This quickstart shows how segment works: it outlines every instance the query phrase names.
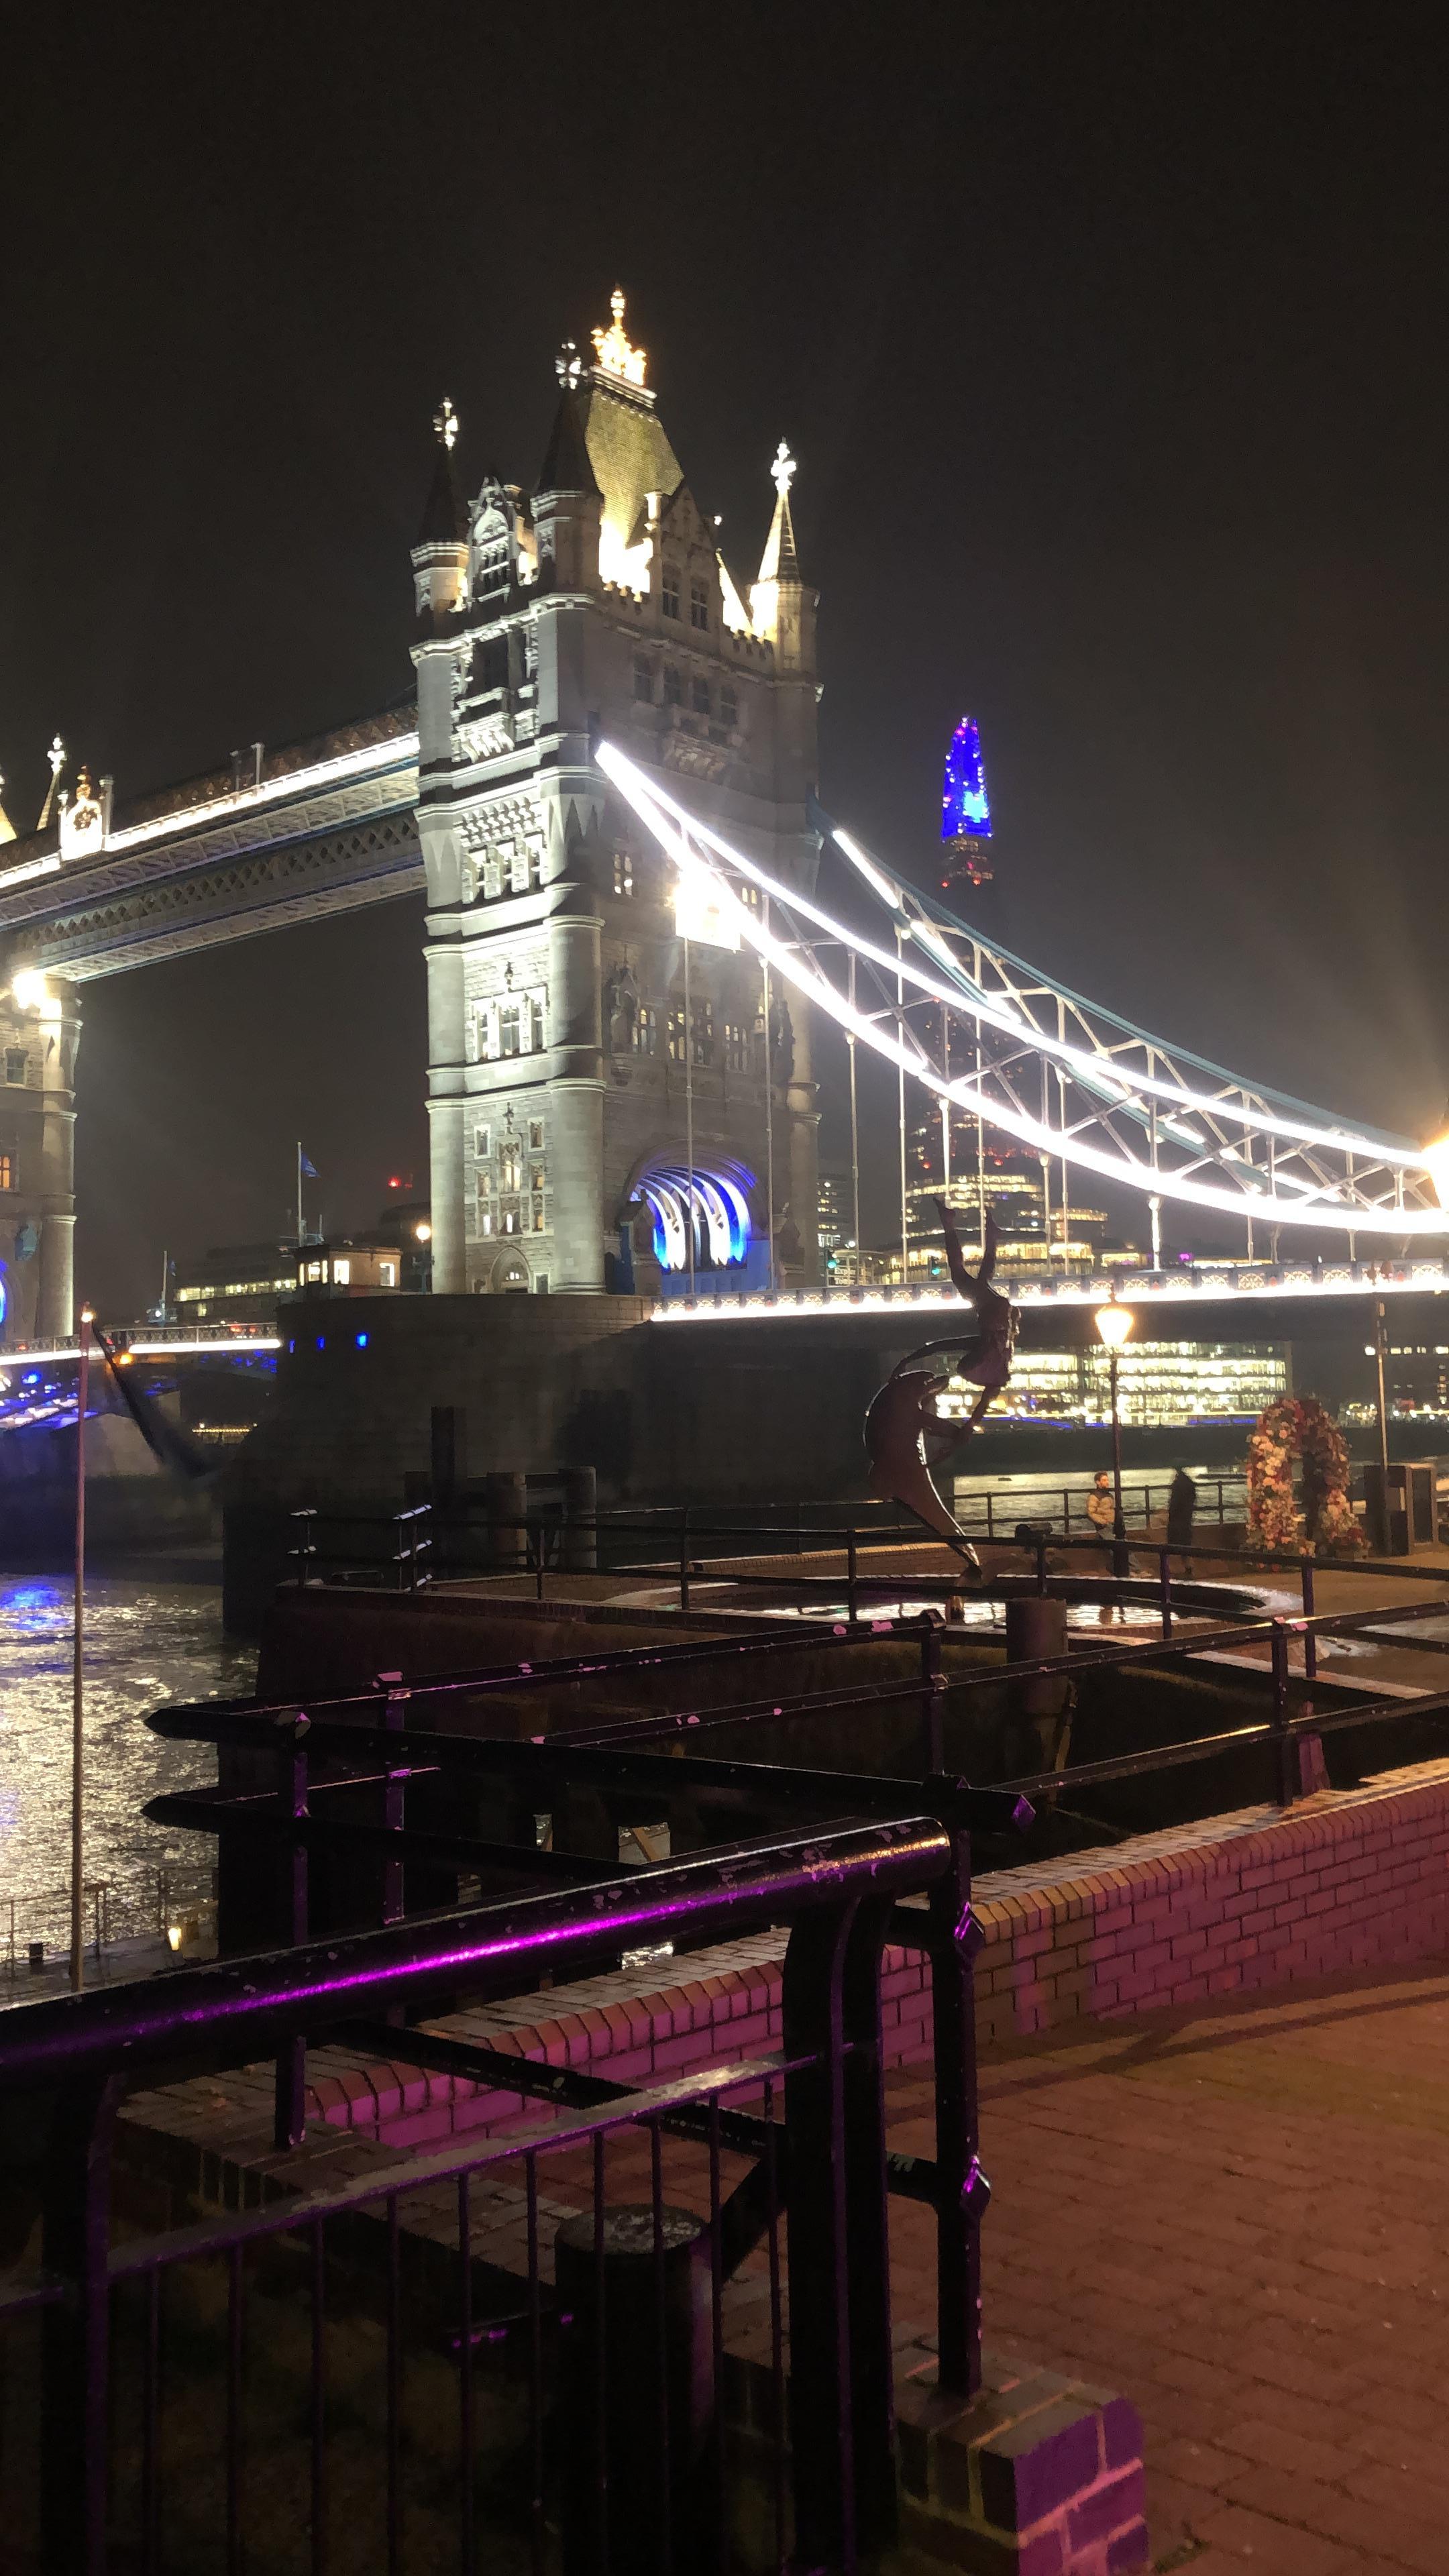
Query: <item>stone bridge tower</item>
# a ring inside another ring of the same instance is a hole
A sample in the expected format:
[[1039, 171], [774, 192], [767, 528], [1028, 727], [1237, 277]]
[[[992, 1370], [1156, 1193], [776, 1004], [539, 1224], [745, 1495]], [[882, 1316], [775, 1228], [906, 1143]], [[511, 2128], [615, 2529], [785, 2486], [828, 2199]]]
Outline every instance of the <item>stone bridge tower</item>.
[[816, 1112], [807, 1006], [776, 991], [767, 1029], [758, 959], [685, 936], [673, 869], [612, 796], [590, 753], [607, 736], [782, 879], [808, 888], [818, 861], [806, 804], [816, 776], [815, 600], [799, 569], [788, 493], [793, 464], [781, 442], [773, 519], [747, 608], [669, 443], [617, 292], [590, 366], [569, 343], [558, 357], [559, 410], [532, 490], [488, 476], [466, 504], [456, 479], [452, 406], [438, 414], [440, 457], [414, 564], [418, 614], [419, 824], [428, 884], [429, 1074], [435, 1290], [646, 1291], [685, 1267], [688, 1235], [711, 1284], [763, 1284], [768, 1242], [785, 1285], [816, 1276]]

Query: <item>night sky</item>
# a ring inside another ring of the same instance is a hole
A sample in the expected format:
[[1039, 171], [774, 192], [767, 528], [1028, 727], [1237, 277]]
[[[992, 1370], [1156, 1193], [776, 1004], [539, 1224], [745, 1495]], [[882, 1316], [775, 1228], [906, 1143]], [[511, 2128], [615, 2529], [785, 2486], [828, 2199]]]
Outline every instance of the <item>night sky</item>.
[[[1371, 1121], [1423, 1133], [1444, 1107], [1449, 745], [1449, 507], [1446, 503], [1446, 19], [1442, 7], [1108, 5], [503, 13], [415, 6], [93, 12], [56, 40], [10, 23], [0, 141], [5, 251], [0, 270], [0, 763], [16, 828], [33, 823], [54, 731], [125, 795], [389, 704], [410, 689], [410, 564], [440, 394], [458, 405], [469, 488], [487, 467], [531, 484], [543, 456], [560, 338], [585, 339], [618, 279], [685, 474], [748, 580], [769, 518], [768, 459], [789, 438], [803, 569], [821, 590], [821, 794], [871, 842], [930, 881], [944, 743], [964, 707], [980, 720], [997, 825], [1002, 936], [1074, 986], [1238, 1069]], [[321, 1213], [338, 1230], [375, 1215], [390, 1171], [426, 1173], [420, 901], [87, 986], [80, 1077], [78, 1284], [115, 1318], [157, 1293], [161, 1256], [284, 1226], [298, 1135], [322, 1173]]]

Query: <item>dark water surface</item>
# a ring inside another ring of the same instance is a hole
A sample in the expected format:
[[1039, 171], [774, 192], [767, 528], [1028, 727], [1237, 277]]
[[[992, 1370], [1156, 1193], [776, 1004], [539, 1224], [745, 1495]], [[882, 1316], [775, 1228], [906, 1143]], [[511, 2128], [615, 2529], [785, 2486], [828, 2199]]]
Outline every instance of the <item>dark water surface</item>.
[[[215, 1849], [209, 1838], [166, 1832], [146, 1821], [141, 1808], [156, 1793], [215, 1780], [215, 1753], [208, 1747], [165, 1743], [146, 1730], [145, 1715], [160, 1704], [247, 1693], [254, 1683], [256, 1649], [222, 1636], [220, 1583], [188, 1578], [198, 1569], [159, 1558], [151, 1565], [89, 1574], [85, 1593], [85, 1880], [107, 1882], [115, 1929], [153, 1907], [157, 1870], [169, 1863], [187, 1871], [211, 1867]], [[70, 1572], [0, 1574], [0, 1947], [7, 1940], [13, 1898], [20, 1938], [60, 1938], [70, 1871], [70, 1831], [73, 1590]]]

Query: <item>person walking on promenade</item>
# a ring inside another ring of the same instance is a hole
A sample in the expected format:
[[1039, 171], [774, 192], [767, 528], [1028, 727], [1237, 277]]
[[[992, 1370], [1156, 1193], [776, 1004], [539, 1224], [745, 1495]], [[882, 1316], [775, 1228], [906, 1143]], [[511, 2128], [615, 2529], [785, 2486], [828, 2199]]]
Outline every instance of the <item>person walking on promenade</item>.
[[[1115, 1534], [1116, 1505], [1112, 1478], [1105, 1469], [1097, 1473], [1092, 1491], [1088, 1495], [1086, 1505], [1087, 1516], [1094, 1532], [1105, 1548], [1111, 1548]], [[1099, 1624], [1111, 1625], [1112, 1603], [1105, 1599], [1099, 1613]]]
[[1169, 1550], [1179, 1553], [1182, 1558], [1182, 1570], [1185, 1576], [1192, 1577], [1193, 1569], [1190, 1553], [1197, 1497], [1195, 1484], [1184, 1468], [1178, 1467], [1169, 1494], [1167, 1521], [1167, 1542]]

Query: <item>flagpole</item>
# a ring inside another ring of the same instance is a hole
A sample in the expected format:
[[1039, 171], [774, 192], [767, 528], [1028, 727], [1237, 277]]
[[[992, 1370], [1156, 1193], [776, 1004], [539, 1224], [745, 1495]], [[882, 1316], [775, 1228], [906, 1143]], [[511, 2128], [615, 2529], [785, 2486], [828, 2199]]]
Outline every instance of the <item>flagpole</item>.
[[79, 1327], [75, 1535], [71, 1815], [70, 1987], [78, 1993], [83, 1985], [83, 1639], [85, 1511], [85, 1428], [88, 1394], [90, 1310], [83, 1307]]

